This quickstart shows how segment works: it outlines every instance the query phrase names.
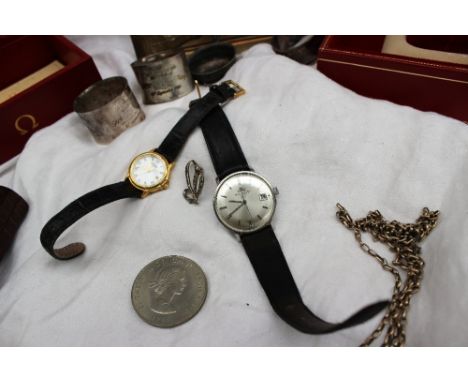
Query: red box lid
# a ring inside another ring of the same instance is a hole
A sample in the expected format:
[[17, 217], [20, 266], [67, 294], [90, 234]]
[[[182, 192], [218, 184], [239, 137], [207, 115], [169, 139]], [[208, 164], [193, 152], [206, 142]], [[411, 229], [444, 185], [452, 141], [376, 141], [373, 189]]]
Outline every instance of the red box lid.
[[50, 63], [56, 59], [64, 65], [62, 69], [0, 104], [0, 133], [2, 137], [0, 145], [0, 164], [20, 153], [30, 136], [36, 131], [53, 123], [71, 111], [74, 99], [88, 86], [101, 79], [100, 75], [91, 57], [63, 36], [1, 36], [0, 45], [0, 89], [7, 87]]
[[[317, 64], [318, 69], [332, 79], [362, 95], [374, 98], [385, 99], [399, 104], [411, 106], [423, 111], [433, 111], [468, 122], [468, 108], [466, 107], [468, 98], [468, 65], [457, 64], [418, 58], [413, 58], [382, 53], [382, 48], [385, 36], [328, 36], [324, 41], [320, 49]], [[427, 36], [420, 38], [422, 36], [407, 36], [412, 44], [419, 44], [425, 48], [463, 50], [460, 46], [468, 46], [468, 36]]]

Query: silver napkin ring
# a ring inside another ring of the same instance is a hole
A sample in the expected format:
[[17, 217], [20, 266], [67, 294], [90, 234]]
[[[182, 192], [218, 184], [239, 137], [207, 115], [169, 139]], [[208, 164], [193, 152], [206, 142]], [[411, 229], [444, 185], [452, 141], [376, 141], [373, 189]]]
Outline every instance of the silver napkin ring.
[[202, 167], [197, 164], [193, 159], [186, 164], [185, 169], [185, 175], [188, 188], [183, 191], [183, 197], [191, 204], [198, 204], [198, 199], [202, 191], [204, 184], [204, 172]]
[[133, 126], [144, 120], [145, 116], [128, 84], [127, 80], [123, 77], [112, 77], [96, 82], [85, 90], [75, 99], [73, 107], [75, 111], [83, 120], [97, 142], [103, 144], [109, 143], [128, 128]]
[[179, 98], [189, 93], [193, 90], [193, 81], [188, 66], [184, 51], [180, 50], [176, 51], [172, 50], [166, 50], [144, 57], [139, 60], [132, 63], [131, 65], [135, 73], [136, 77], [144, 92], [144, 104], [154, 104], [171, 101]]

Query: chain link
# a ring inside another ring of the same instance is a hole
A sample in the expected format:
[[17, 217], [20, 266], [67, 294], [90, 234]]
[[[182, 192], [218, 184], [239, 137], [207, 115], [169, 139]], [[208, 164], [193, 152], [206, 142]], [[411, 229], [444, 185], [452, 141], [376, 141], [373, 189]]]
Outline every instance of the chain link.
[[[363, 251], [377, 260], [383, 269], [393, 275], [395, 282], [393, 289], [391, 301], [384, 316], [376, 328], [360, 346], [369, 346], [386, 331], [383, 341], [382, 346], [404, 346], [406, 339], [406, 329], [407, 315], [411, 298], [420, 288], [423, 276], [424, 262], [421, 256], [421, 248], [418, 244], [433, 230], [437, 223], [439, 211], [430, 211], [426, 206], [414, 224], [406, 224], [395, 221], [387, 222], [378, 210], [369, 212], [365, 218], [354, 221], [343, 206], [337, 204], [338, 210], [336, 214], [341, 223], [347, 228], [353, 231], [356, 240]], [[369, 232], [375, 240], [385, 244], [396, 255], [391, 264], [381, 256], [362, 240], [362, 232]], [[400, 271], [405, 275], [403, 282]]]

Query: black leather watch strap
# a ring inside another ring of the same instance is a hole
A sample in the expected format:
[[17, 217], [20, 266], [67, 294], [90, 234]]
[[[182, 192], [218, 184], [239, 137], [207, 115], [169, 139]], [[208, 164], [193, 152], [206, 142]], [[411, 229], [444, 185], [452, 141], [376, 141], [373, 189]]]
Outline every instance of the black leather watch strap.
[[201, 98], [192, 102], [189, 110], [177, 123], [161, 144], [156, 151], [165, 156], [169, 162], [173, 162], [178, 155], [190, 134], [199, 124], [202, 119], [209, 114], [212, 109], [232, 98], [236, 95], [236, 89], [230, 86], [228, 81], [224, 83], [210, 87], [210, 92]]
[[259, 231], [241, 236], [242, 243], [260, 282], [274, 310], [282, 319], [295, 328], [305, 333], [314, 334], [321, 334], [328, 333], [360, 324], [373, 317], [388, 305], [388, 301], [382, 301], [365, 307], [341, 323], [329, 323], [318, 317], [307, 308], [303, 302], [283, 254], [279, 243], [271, 226], [268, 226]]
[[108, 185], [87, 193], [71, 203], [48, 221], [41, 231], [40, 240], [47, 252], [55, 258], [61, 260], [67, 260], [75, 257], [81, 254], [85, 249], [84, 243], [78, 242], [67, 245], [59, 249], [54, 249], [55, 242], [64, 231], [78, 220], [95, 209], [104, 205], [123, 198], [140, 198], [142, 192], [131, 185], [128, 179], [124, 181]]
[[250, 170], [247, 162], [234, 132], [226, 116], [221, 107], [217, 106], [200, 122], [200, 125], [217, 175], [219, 180], [232, 173], [237, 171]]

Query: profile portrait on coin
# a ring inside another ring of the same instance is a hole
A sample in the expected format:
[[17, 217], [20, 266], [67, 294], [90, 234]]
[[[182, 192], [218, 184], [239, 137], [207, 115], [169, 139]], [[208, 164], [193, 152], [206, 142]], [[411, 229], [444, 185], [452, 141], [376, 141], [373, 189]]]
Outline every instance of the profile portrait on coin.
[[152, 290], [150, 294], [150, 309], [154, 312], [161, 314], [171, 314], [176, 312], [175, 307], [173, 303], [176, 296], [182, 295], [187, 285], [187, 276], [185, 270], [181, 269], [178, 267], [173, 267], [168, 269], [162, 269], [158, 272], [156, 274], [154, 281], [149, 284], [148, 288]]

